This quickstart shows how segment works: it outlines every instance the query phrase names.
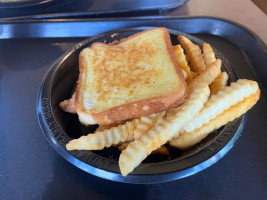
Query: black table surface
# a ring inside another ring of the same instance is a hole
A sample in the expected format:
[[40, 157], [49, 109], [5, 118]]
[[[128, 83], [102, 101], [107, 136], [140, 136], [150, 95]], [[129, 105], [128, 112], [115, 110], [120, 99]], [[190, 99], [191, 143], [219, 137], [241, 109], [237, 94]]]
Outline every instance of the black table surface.
[[[36, 104], [37, 94], [43, 77], [54, 61], [67, 50], [77, 43], [86, 38], [71, 37], [67, 38], [12, 38], [0, 40], [0, 139], [0, 199], [267, 199], [267, 136], [266, 132], [267, 112], [267, 104], [266, 97], [262, 94], [260, 99], [256, 106], [248, 112], [247, 122], [240, 138], [230, 152], [219, 161], [207, 169], [189, 177], [167, 183], [146, 185], [139, 184], [135, 185], [113, 182], [96, 177], [81, 170], [70, 164], [55, 152], [46, 140], [39, 126], [36, 113]], [[225, 55], [230, 61], [241, 78], [257, 80], [251, 68], [249, 59], [244, 52], [228, 40], [206, 33], [194, 33], [195, 36], [210, 43]]]

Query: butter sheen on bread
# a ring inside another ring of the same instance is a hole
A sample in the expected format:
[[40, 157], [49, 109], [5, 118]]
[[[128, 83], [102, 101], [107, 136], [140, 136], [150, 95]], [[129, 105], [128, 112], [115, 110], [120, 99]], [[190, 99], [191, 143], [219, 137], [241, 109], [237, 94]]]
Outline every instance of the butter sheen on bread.
[[76, 93], [76, 109], [80, 122], [86, 125], [95, 124], [105, 125], [119, 122], [123, 120], [131, 119], [150, 114], [159, 112], [176, 107], [183, 103], [185, 99], [186, 83], [178, 63], [175, 56], [167, 29], [163, 28], [155, 28], [138, 33], [113, 44], [95, 43], [89, 48], [84, 49], [80, 54], [79, 59], [79, 67], [80, 73]]

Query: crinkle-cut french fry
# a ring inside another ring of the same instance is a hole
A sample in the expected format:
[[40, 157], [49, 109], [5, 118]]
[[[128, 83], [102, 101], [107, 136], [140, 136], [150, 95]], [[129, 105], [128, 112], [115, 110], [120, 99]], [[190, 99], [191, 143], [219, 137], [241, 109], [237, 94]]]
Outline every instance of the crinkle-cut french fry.
[[244, 79], [240, 79], [236, 82], [231, 83], [231, 85], [220, 91], [216, 94], [211, 96], [207, 102], [206, 103], [204, 107], [196, 117], [189, 123], [183, 128], [186, 132], [192, 132], [193, 130], [198, 128], [209, 121], [214, 118], [225, 110], [246, 98], [257, 91], [258, 90], [258, 86], [257, 82]]
[[[221, 72], [221, 61], [222, 60], [218, 59], [210, 65], [203, 71], [202, 71], [201, 75], [197, 76], [196, 79], [207, 81], [206, 82], [209, 86]], [[195, 82], [197, 82], [196, 80]]]
[[112, 146], [117, 147], [119, 147], [125, 143], [129, 143], [133, 141], [134, 141], [135, 138], [133, 137], [129, 137], [127, 138], [123, 141], [120, 142], [116, 144], [112, 144]]
[[[122, 122], [106, 125], [98, 125], [100, 126], [96, 129], [94, 133], [101, 132], [102, 132], [107, 129], [111, 129], [113, 127], [119, 127], [117, 126], [122, 125], [126, 123], [126, 121], [120, 121]], [[129, 142], [134, 140], [134, 138], [133, 137], [129, 137], [124, 141], [122, 141], [117, 144], [112, 144], [112, 146], [119, 146], [123, 144], [125, 142]], [[108, 132], [105, 134], [109, 134]]]
[[192, 66], [194, 73], [195, 71], [198, 75], [199, 74], [206, 68], [206, 66], [204, 62], [203, 53], [202, 55], [201, 50], [199, 46], [194, 44], [187, 38], [183, 36], [178, 36], [178, 40], [185, 50], [187, 54], [190, 59], [190, 62]]
[[197, 73], [196, 73], [192, 71], [190, 71], [192, 78], [193, 79], [197, 77]]
[[186, 132], [182, 134], [176, 138], [172, 139], [170, 143], [171, 146], [184, 150], [188, 149], [197, 144], [202, 140], [209, 134], [215, 130], [239, 117], [245, 113], [255, 105], [258, 100], [260, 96], [260, 90], [258, 89], [255, 93], [246, 98], [242, 101], [232, 106], [226, 110], [222, 113], [218, 115], [207, 123], [203, 125], [199, 128], [190, 132]]
[[163, 117], [166, 113], [166, 111], [164, 111], [162, 112], [153, 114], [145, 116], [142, 116], [138, 122], [138, 123], [134, 131], [134, 135], [135, 139], [139, 139], [140, 137], [154, 126], [159, 123], [163, 120]]
[[[122, 141], [127, 143], [132, 141], [141, 137], [142, 135], [143, 134], [149, 130], [155, 125], [161, 121], [162, 121], [163, 116], [166, 114], [166, 111], [163, 111], [163, 112], [151, 114], [152, 115], [143, 116], [139, 118], [134, 129], [134, 137], [130, 137], [128, 138], [124, 141]], [[124, 145], [120, 143], [119, 142], [120, 147], [119, 148], [123, 150], [124, 146], [125, 148], [129, 145]], [[115, 146], [117, 146], [116, 144]]]
[[199, 75], [188, 85], [187, 90], [188, 93], [192, 92], [193, 89], [199, 82], [204, 81], [209, 85], [210, 85], [221, 72], [221, 61], [222, 60], [218, 59], [210, 65], [203, 71], [202, 71], [200, 75]]
[[[161, 112], [141, 117], [136, 125], [135, 129], [134, 130], [134, 139], [136, 139], [140, 138], [140, 137], [154, 126], [159, 123], [163, 120], [163, 117], [166, 113], [166, 111]], [[127, 142], [122, 144], [118, 147], [120, 151], [123, 151], [127, 147], [129, 143]], [[164, 151], [160, 150], [158, 152], [162, 151], [162, 152]]]
[[227, 85], [228, 78], [228, 74], [225, 72], [221, 72], [215, 80], [211, 83], [210, 87], [210, 91], [211, 95], [215, 94], [226, 87]]
[[67, 150], [101, 150], [106, 147], [110, 147], [111, 145], [115, 145], [128, 139], [134, 137], [134, 130], [139, 121], [139, 119], [135, 119], [127, 122], [123, 125], [119, 125], [118, 127], [113, 127], [109, 129], [104, 130], [103, 132], [99, 132], [92, 134], [88, 134], [87, 136], [83, 136], [78, 139], [71, 140], [66, 146]]
[[151, 154], [169, 155], [170, 155], [170, 153], [167, 147], [163, 145], [151, 152]]
[[207, 66], [214, 62], [216, 59], [215, 55], [210, 45], [206, 43], [204, 43], [203, 46], [203, 53], [205, 65]]
[[183, 48], [182, 49], [181, 45], [175, 45], [177, 46], [173, 46], [174, 51], [178, 62], [180, 67], [181, 67], [181, 69], [185, 71], [187, 75], [187, 78], [184, 78], [189, 82], [193, 81], [192, 80], [192, 75], [190, 71], [190, 69], [187, 63]]
[[181, 70], [185, 79], [186, 81], [188, 77], [188, 75], [182, 68]]
[[126, 149], [129, 144], [129, 142], [125, 142], [123, 143], [119, 146], [118, 147], [119, 150], [122, 151]]
[[113, 127], [119, 127], [117, 126], [125, 124], [126, 121], [120, 121], [122, 122], [107, 125], [99, 125], [98, 127], [94, 132], [94, 133], [98, 132], [102, 132], [107, 129], [109, 129]]
[[104, 130], [109, 129], [113, 127], [117, 127], [116, 126], [110, 125], [99, 125], [98, 128], [93, 132], [95, 133], [99, 132], [103, 132]]
[[146, 133], [142, 135], [142, 137], [130, 143], [126, 149], [121, 153], [119, 160], [119, 164], [122, 175], [125, 176], [132, 171], [138, 165], [154, 150], [169, 141], [174, 137], [177, 137], [180, 129], [182, 128], [195, 117], [202, 108], [207, 100], [209, 95], [209, 87], [205, 81], [202, 81], [197, 84], [189, 95], [189, 97], [183, 105], [178, 108], [168, 111], [164, 120], [160, 123], [156, 125]]
[[75, 98], [76, 92], [74, 92], [74, 93], [71, 98], [72, 99], [64, 100], [64, 101], [59, 103], [60, 108], [64, 111], [70, 113], [74, 114], [78, 113], [76, 111], [75, 102]]
[[190, 61], [190, 60], [189, 56], [185, 54], [185, 57], [188, 65], [190, 69], [191, 69], [189, 65]]
[[[162, 146], [158, 148], [151, 152], [151, 154], [155, 154], [166, 155], [170, 155], [170, 153], [168, 149], [168, 148], [163, 145]], [[122, 151], [126, 149], [129, 144], [129, 142], [126, 142], [124, 143], [119, 146], [118, 147], [119, 150]]]

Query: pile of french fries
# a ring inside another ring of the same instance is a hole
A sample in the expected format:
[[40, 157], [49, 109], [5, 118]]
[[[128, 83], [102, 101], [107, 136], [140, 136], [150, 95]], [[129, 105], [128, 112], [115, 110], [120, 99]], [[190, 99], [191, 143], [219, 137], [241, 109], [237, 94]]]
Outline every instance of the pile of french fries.
[[210, 44], [204, 43], [202, 49], [187, 38], [179, 35], [178, 40], [180, 44], [173, 47], [176, 56], [188, 85], [187, 90], [187, 99], [184, 104], [177, 108], [145, 116], [115, 125], [107, 126], [99, 126], [95, 133], [72, 140], [66, 146], [68, 150], [100, 150], [112, 146], [117, 146], [122, 151], [119, 160], [119, 165], [122, 175], [125, 176], [134, 170], [146, 157], [152, 153], [169, 154], [168, 149], [163, 145], [168, 143], [173, 147], [185, 150], [192, 147], [200, 142], [210, 133], [245, 113], [259, 100], [260, 92], [257, 82], [244, 79], [241, 79], [227, 87], [228, 76], [226, 72], [221, 72], [221, 60], [216, 58]]

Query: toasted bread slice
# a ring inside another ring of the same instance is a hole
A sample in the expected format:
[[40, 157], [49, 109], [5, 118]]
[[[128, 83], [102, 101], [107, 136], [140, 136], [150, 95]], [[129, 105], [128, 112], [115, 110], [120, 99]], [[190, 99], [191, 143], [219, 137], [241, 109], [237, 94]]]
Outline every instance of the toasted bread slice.
[[146, 115], [163, 111], [178, 106], [183, 103], [185, 99], [186, 84], [181, 70], [175, 56], [167, 29], [163, 28], [155, 28], [138, 33], [127, 38], [110, 45], [102, 43], [95, 43], [89, 48], [84, 49], [80, 54], [79, 59], [79, 66], [80, 72], [76, 94], [76, 108], [79, 119], [84, 125], [96, 124], [105, 125], [119, 122], [123, 120], [131, 119]]
[[70, 99], [65, 100], [59, 104], [60, 107], [63, 111], [68, 112], [74, 114], [78, 113], [76, 111], [75, 102], [75, 98], [76, 94], [74, 91], [74, 93]]

